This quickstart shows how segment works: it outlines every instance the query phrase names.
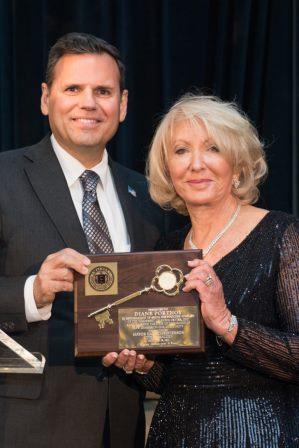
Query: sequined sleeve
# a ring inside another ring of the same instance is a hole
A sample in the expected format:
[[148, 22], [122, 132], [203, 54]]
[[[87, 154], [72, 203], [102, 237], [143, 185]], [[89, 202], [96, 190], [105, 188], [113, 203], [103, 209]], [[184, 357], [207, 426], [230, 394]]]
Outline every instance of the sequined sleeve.
[[266, 374], [274, 378], [286, 381], [295, 382], [299, 382], [299, 226], [298, 221], [288, 226], [281, 240], [279, 269], [276, 291], [276, 306], [281, 324], [281, 329], [277, 330], [263, 327], [253, 322], [248, 321], [244, 319], [239, 319], [239, 324], [238, 333], [233, 344], [226, 352], [226, 356], [241, 364]]
[[167, 365], [168, 364], [160, 361], [156, 361], [153, 366], [150, 370], [147, 375], [142, 375], [135, 373], [134, 374], [136, 380], [142, 387], [148, 391], [154, 392], [158, 394], [161, 394], [164, 388], [166, 377]]

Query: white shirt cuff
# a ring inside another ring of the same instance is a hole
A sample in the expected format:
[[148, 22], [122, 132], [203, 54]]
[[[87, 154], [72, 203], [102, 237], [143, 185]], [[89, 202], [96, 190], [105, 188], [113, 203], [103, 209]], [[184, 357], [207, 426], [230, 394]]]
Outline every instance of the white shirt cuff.
[[24, 288], [25, 313], [25, 315], [28, 323], [40, 321], [44, 320], [48, 320], [51, 316], [52, 304], [48, 304], [41, 308], [37, 308], [36, 303], [34, 299], [33, 289], [33, 285], [36, 275], [28, 277], [25, 283]]

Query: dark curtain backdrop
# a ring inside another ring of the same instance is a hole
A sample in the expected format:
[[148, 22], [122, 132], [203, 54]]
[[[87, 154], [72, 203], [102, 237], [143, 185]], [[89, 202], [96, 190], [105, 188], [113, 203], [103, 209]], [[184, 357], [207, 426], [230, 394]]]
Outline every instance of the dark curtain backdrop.
[[269, 178], [263, 187], [260, 204], [265, 207], [298, 213], [298, 158], [297, 138], [298, 118], [297, 112], [298, 98], [296, 90], [297, 74], [296, 64], [298, 37], [296, 31], [298, 23], [298, 7], [295, 0], [33, 0], [0, 0], [0, 86], [1, 90], [0, 107], [0, 150], [6, 150], [34, 143], [41, 139], [47, 130], [47, 124], [39, 112], [40, 87], [49, 48], [61, 34], [73, 31], [81, 31], [95, 34], [116, 45], [120, 50], [127, 67], [127, 86], [129, 90], [129, 113], [117, 136], [110, 146], [110, 151], [115, 159], [132, 168], [143, 171], [147, 150], [156, 124], [160, 116], [179, 95], [191, 89], [215, 94], [226, 100], [235, 100], [245, 110], [257, 127], [265, 143], [270, 170]]

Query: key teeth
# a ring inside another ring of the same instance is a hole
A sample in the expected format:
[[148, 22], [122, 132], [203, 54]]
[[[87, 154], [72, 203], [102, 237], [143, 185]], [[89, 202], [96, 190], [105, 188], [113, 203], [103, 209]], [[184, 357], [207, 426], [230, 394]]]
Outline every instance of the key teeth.
[[107, 324], [112, 325], [113, 323], [113, 321], [109, 312], [109, 309], [105, 309], [105, 310], [98, 314], [94, 316], [96, 321], [97, 321], [99, 329], [104, 329], [106, 325]]
[[113, 320], [110, 318], [107, 319], [107, 320], [100, 322], [98, 322], [98, 326], [100, 329], [104, 329], [106, 325], [107, 324], [111, 325], [113, 324]]

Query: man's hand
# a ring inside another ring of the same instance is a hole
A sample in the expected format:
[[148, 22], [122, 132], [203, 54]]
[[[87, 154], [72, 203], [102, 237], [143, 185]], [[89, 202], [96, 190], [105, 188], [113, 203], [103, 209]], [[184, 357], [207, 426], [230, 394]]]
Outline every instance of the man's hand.
[[74, 279], [73, 270], [83, 275], [87, 274], [88, 270], [87, 267], [90, 263], [90, 260], [85, 256], [72, 249], [67, 248], [48, 256], [42, 264], [40, 269], [35, 279], [33, 287], [33, 293], [37, 308], [39, 308], [53, 302], [55, 298], [55, 293], [63, 291], [73, 291], [73, 283]]
[[106, 367], [110, 367], [113, 363], [115, 366], [124, 370], [126, 374], [130, 374], [134, 372], [141, 374], [147, 374], [154, 364], [154, 361], [148, 359], [142, 354], [138, 354], [133, 350], [125, 349], [118, 354], [115, 352], [111, 352], [106, 355], [102, 358], [102, 364]]

